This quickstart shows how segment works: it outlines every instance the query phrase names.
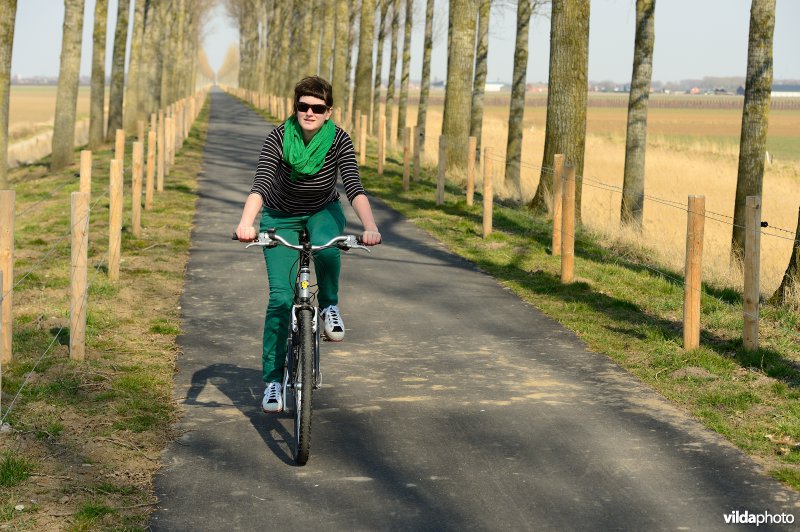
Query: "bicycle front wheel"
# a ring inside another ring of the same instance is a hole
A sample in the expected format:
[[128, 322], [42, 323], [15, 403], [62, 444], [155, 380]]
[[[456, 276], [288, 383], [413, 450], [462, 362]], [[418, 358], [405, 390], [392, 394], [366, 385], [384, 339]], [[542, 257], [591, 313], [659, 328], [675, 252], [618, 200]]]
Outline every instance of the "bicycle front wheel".
[[299, 349], [296, 372], [295, 395], [295, 438], [294, 461], [299, 465], [304, 465], [309, 457], [310, 449], [312, 406], [312, 395], [314, 386], [313, 373], [314, 361], [314, 333], [313, 329], [314, 311], [309, 308], [300, 308], [298, 312]]

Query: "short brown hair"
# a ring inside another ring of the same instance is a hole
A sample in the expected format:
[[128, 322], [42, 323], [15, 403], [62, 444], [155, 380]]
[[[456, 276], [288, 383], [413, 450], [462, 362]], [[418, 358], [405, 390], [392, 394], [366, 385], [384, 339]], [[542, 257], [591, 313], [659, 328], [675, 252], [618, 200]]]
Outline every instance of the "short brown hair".
[[333, 96], [331, 84], [326, 80], [318, 76], [310, 76], [302, 79], [295, 85], [294, 92], [294, 113], [297, 113], [297, 104], [302, 96], [311, 96], [323, 100], [329, 108], [333, 107]]

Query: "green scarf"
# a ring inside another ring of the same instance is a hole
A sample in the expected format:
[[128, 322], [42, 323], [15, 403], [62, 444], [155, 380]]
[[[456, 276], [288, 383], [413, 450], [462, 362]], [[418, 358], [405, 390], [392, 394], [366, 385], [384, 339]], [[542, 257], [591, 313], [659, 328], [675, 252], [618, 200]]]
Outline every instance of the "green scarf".
[[295, 181], [299, 178], [316, 174], [323, 166], [326, 155], [333, 143], [336, 131], [332, 120], [327, 120], [321, 128], [306, 146], [303, 137], [303, 132], [295, 116], [291, 116], [284, 124], [285, 129], [283, 143], [283, 160], [289, 164], [291, 168], [290, 180]]

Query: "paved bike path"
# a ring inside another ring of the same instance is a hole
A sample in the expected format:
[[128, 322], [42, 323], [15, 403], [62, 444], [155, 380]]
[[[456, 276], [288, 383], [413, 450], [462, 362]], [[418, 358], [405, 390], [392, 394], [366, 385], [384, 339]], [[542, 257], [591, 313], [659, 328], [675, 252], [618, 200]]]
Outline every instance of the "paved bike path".
[[[174, 392], [185, 413], [178, 427], [182, 434], [167, 450], [155, 486], [159, 502], [150, 522], [154, 530], [527, 530], [729, 530], [723, 515], [733, 511], [791, 513], [800, 519], [800, 497], [757, 472], [757, 465], [719, 436], [703, 428], [602, 356], [588, 351], [575, 335], [541, 314], [374, 199], [375, 214], [385, 242], [369, 256], [350, 254], [344, 257], [340, 306], [348, 329], [344, 343], [322, 345], [323, 386], [315, 395], [311, 458], [305, 468], [292, 465], [290, 456], [291, 424], [286, 417], [261, 414], [260, 341], [267, 290], [262, 253], [230, 241], [228, 236], [238, 220], [268, 124], [229, 96], [217, 91], [211, 93], [211, 116], [182, 308], [183, 332]], [[350, 208], [345, 205], [351, 230], [360, 228]]]

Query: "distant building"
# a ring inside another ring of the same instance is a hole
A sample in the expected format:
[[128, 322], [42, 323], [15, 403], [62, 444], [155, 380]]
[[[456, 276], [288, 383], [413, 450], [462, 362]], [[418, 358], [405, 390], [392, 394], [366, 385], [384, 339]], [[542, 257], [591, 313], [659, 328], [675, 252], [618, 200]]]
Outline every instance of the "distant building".
[[505, 86], [503, 83], [497, 82], [486, 82], [484, 88], [485, 92], [497, 92], [501, 91], [504, 87]]
[[771, 95], [772, 98], [790, 97], [800, 97], [800, 85], [786, 84], [780, 85], [773, 85]]

